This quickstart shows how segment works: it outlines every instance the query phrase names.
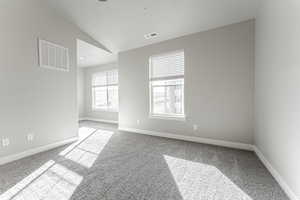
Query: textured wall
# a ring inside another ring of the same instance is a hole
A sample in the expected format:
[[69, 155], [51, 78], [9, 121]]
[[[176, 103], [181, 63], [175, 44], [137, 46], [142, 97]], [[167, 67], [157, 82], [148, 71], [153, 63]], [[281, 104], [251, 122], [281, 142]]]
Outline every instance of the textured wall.
[[83, 118], [85, 115], [85, 72], [83, 68], [78, 68], [77, 77], [77, 102], [78, 106], [79, 118]]
[[[144, 47], [119, 53], [119, 60], [120, 105], [119, 120], [120, 127], [132, 128], [189, 135], [231, 141], [249, 143], [253, 143], [253, 112], [254, 66], [254, 20], [247, 21], [208, 31], [190, 35]], [[180, 49], [184, 49], [185, 53], [185, 107], [187, 119], [185, 122], [149, 118], [149, 101], [148, 64], [149, 56]], [[193, 131], [193, 124], [198, 124], [198, 131]], [[140, 124], [137, 124], [137, 120], [140, 120]]]

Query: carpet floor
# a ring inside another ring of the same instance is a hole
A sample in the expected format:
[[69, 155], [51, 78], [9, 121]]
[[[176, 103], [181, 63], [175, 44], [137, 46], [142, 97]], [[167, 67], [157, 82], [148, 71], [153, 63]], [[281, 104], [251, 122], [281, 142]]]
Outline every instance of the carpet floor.
[[119, 132], [115, 126], [89, 122], [82, 122], [79, 132], [80, 140], [76, 143], [38, 154], [4, 165], [0, 167], [0, 200], [7, 200], [96, 200], [289, 200], [285, 194], [274, 179], [253, 152], [237, 150], [208, 145], [129, 133]]

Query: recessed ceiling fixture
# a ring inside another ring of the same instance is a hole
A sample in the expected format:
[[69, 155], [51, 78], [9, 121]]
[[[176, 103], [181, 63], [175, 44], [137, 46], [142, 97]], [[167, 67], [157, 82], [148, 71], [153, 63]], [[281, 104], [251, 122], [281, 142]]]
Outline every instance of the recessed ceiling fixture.
[[158, 36], [158, 33], [154, 32], [152, 33], [151, 33], [144, 35], [145, 39], [150, 39], [154, 38]]
[[106, 2], [108, 0], [97, 0], [100, 2]]

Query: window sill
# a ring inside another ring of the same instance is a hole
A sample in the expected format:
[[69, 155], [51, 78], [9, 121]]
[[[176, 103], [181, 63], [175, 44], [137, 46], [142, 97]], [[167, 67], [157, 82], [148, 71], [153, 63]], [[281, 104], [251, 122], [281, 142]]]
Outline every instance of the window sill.
[[154, 119], [170, 120], [179, 121], [184, 121], [182, 122], [186, 121], [186, 117], [185, 115], [175, 116], [167, 115], [163, 115], [151, 114], [150, 113], [149, 118]]

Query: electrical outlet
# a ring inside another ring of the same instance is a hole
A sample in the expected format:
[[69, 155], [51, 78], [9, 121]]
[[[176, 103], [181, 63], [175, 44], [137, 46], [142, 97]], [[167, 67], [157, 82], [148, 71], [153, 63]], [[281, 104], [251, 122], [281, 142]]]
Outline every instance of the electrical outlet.
[[198, 130], [198, 125], [194, 124], [193, 126], [193, 130], [196, 131]]
[[140, 124], [140, 120], [138, 118], [137, 122], [138, 126]]
[[34, 134], [30, 133], [32, 134], [28, 134], [27, 137], [27, 141], [30, 142], [34, 140]]
[[5, 138], [3, 139], [2, 140], [2, 146], [5, 147], [9, 146], [10, 142], [9, 138]]

